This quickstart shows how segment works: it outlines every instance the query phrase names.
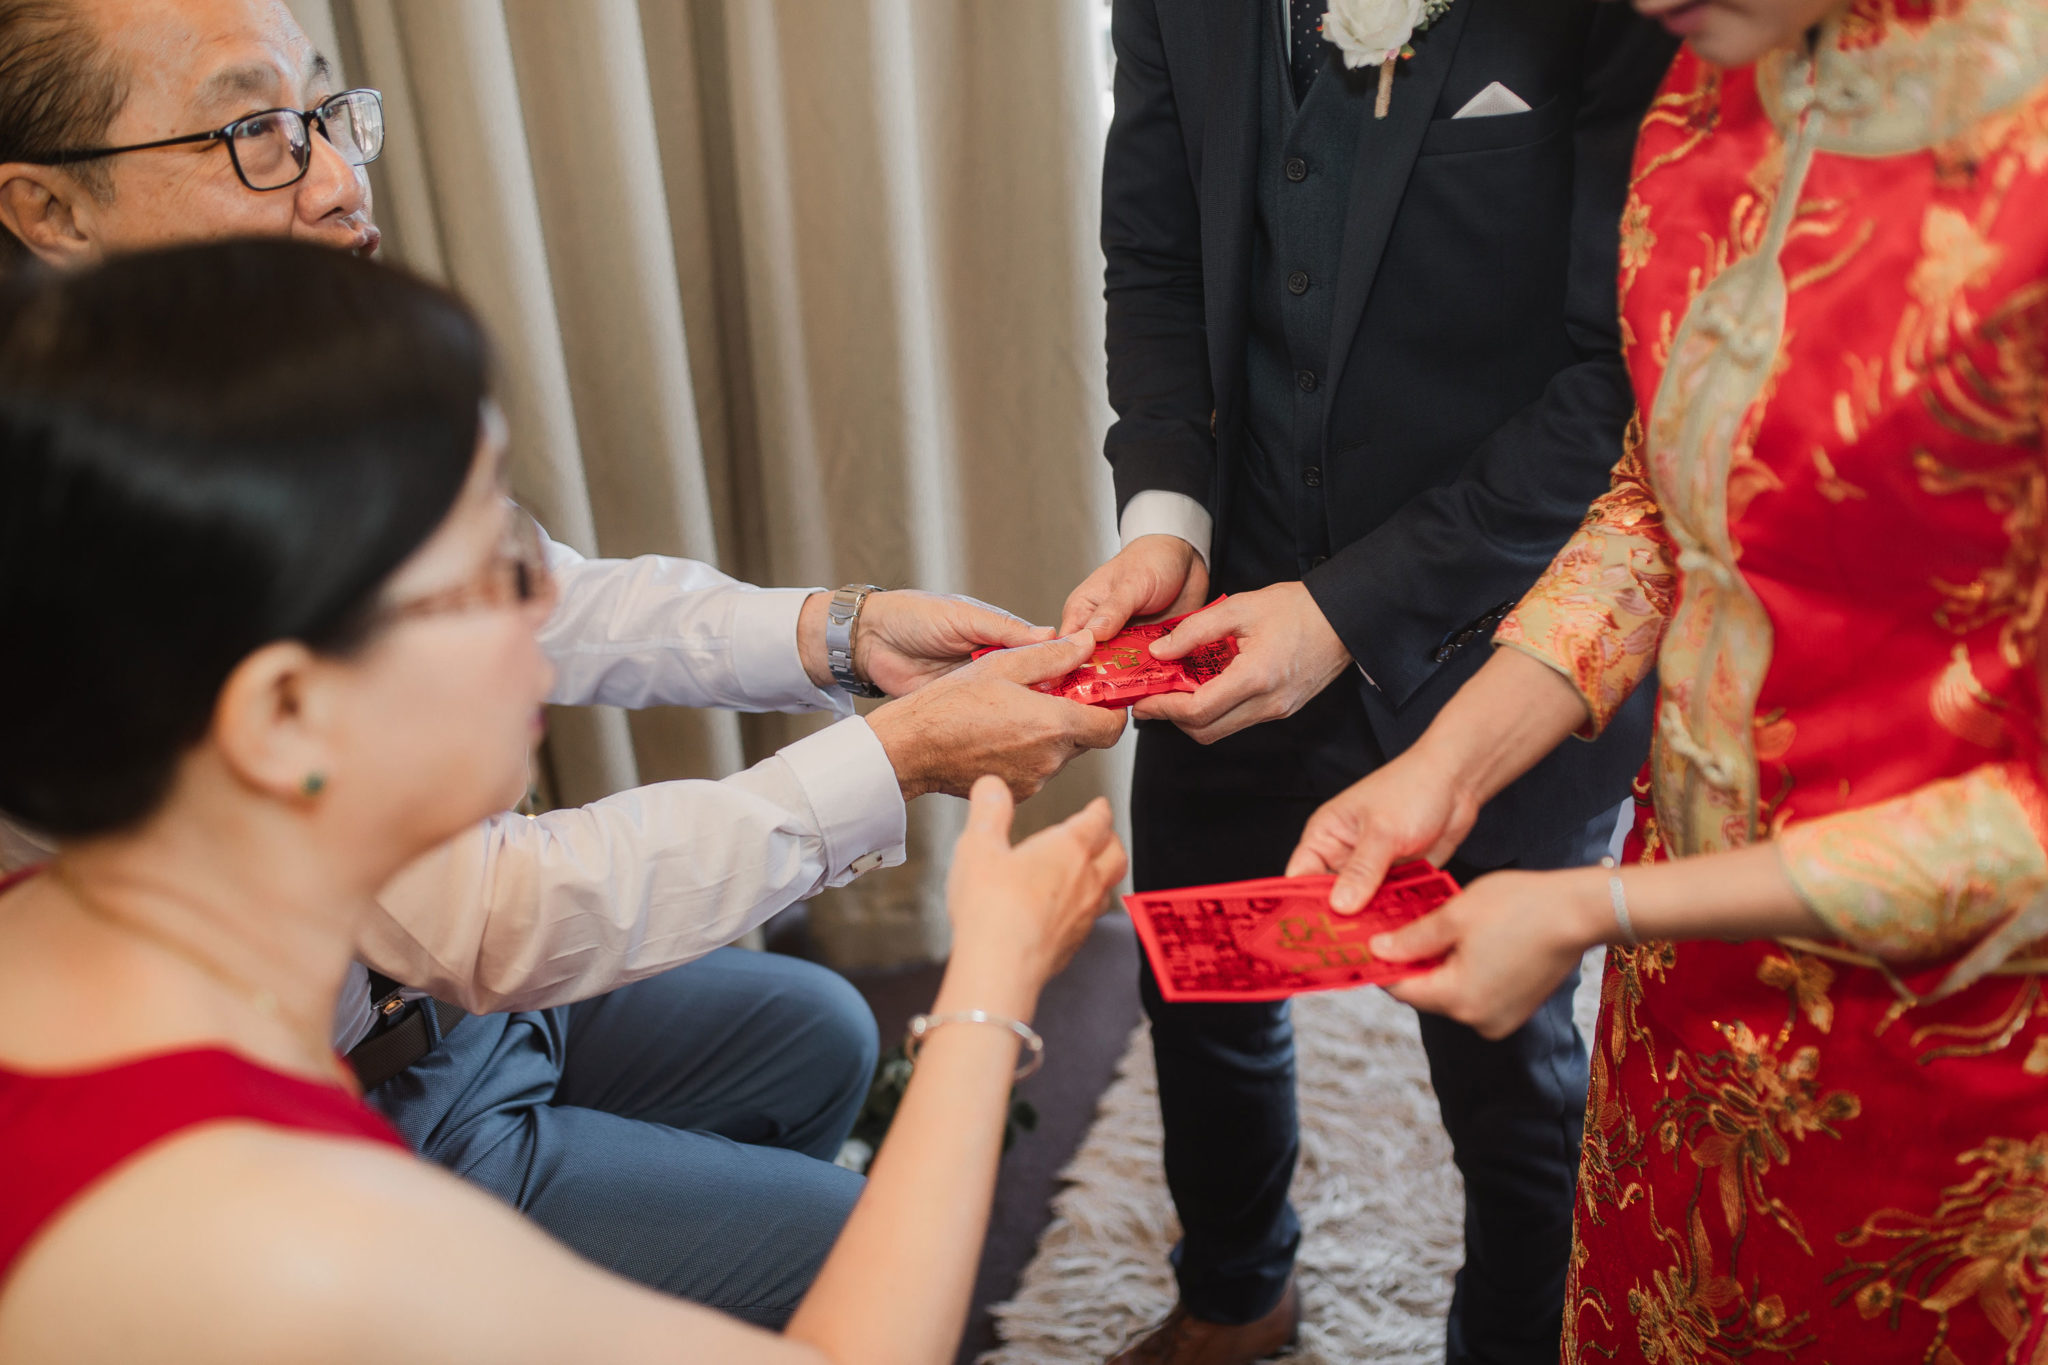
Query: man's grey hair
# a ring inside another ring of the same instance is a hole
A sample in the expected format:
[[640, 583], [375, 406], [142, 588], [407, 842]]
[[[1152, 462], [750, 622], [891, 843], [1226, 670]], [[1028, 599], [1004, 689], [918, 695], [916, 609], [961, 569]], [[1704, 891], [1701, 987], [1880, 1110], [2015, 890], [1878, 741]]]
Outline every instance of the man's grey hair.
[[[33, 161], [63, 151], [100, 144], [127, 96], [126, 80], [74, 0], [0, 0], [0, 162]], [[103, 162], [83, 162], [68, 169], [88, 192], [103, 200], [111, 196], [111, 179]], [[28, 256], [28, 249], [10, 233], [0, 229], [0, 274], [10, 271]]]

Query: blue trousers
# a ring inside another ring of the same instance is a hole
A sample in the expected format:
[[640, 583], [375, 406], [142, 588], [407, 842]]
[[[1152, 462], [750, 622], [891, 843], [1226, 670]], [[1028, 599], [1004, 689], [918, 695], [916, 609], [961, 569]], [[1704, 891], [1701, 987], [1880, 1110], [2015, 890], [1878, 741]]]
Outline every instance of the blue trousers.
[[[1575, 975], [1519, 1031], [1496, 1043], [1438, 1015], [1421, 1015], [1421, 1032], [1443, 1118], [1465, 1186], [1465, 1263], [1457, 1278], [1447, 1329], [1448, 1365], [1553, 1365], [1557, 1358], [1589, 1060], [1570, 1016]], [[1164, 1167], [1184, 1233], [1173, 1255], [1181, 1300], [1196, 1317], [1225, 1324], [1253, 1321], [1275, 1306], [1292, 1271], [1300, 1228], [1287, 1194], [1299, 1151], [1293, 1030], [1287, 1004], [1165, 1004], [1147, 966], [1141, 965], [1140, 993], [1151, 1023], [1164, 1130]], [[1204, 748], [1164, 723], [1141, 725], [1133, 794], [1133, 875], [1140, 891], [1279, 874], [1314, 808], [1380, 761], [1366, 720], [1345, 679], [1289, 720], [1261, 725]], [[1559, 847], [1526, 850], [1516, 865], [1536, 870], [1597, 862], [1616, 823], [1612, 809]], [[1485, 871], [1453, 862], [1448, 869], [1463, 883]]]
[[367, 1097], [420, 1153], [509, 1202], [579, 1254], [635, 1280], [771, 1328], [784, 1324], [811, 1283], [863, 1187], [863, 1178], [830, 1164], [865, 1099], [877, 1056], [876, 1025], [862, 997], [826, 968], [780, 955], [725, 948], [667, 973], [570, 1007], [464, 1018], [432, 1053]]

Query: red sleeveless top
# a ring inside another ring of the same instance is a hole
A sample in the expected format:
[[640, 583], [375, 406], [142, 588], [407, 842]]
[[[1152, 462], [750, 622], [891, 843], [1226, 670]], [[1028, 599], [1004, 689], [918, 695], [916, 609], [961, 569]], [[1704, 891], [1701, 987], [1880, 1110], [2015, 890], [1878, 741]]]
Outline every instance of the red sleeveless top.
[[[237, 1120], [387, 1143], [410, 1154], [410, 1150], [383, 1118], [340, 1087], [282, 1074], [222, 1049], [205, 1048], [149, 1056], [97, 1070], [61, 1073], [23, 1073], [0, 1067], [0, 1284], [33, 1238], [61, 1211], [103, 1177], [154, 1144], [202, 1123]], [[0, 879], [0, 893], [21, 878]]]

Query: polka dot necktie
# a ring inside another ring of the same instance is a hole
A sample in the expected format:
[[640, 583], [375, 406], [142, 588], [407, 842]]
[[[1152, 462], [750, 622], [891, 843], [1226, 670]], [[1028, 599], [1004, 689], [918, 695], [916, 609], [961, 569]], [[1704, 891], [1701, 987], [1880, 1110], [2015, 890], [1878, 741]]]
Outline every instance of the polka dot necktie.
[[1305, 99], [1308, 90], [1324, 60], [1324, 41], [1321, 28], [1328, 0], [1287, 0], [1291, 34], [1290, 76], [1297, 106]]

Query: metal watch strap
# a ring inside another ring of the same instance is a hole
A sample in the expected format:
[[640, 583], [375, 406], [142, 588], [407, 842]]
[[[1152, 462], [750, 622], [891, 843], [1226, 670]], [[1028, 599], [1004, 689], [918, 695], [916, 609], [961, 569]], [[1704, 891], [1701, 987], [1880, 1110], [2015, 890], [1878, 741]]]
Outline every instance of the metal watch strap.
[[828, 608], [825, 636], [827, 663], [836, 684], [851, 695], [868, 698], [881, 698], [888, 694], [858, 676], [854, 666], [854, 642], [861, 611], [868, 596], [884, 590], [873, 584], [843, 585], [832, 594]]

